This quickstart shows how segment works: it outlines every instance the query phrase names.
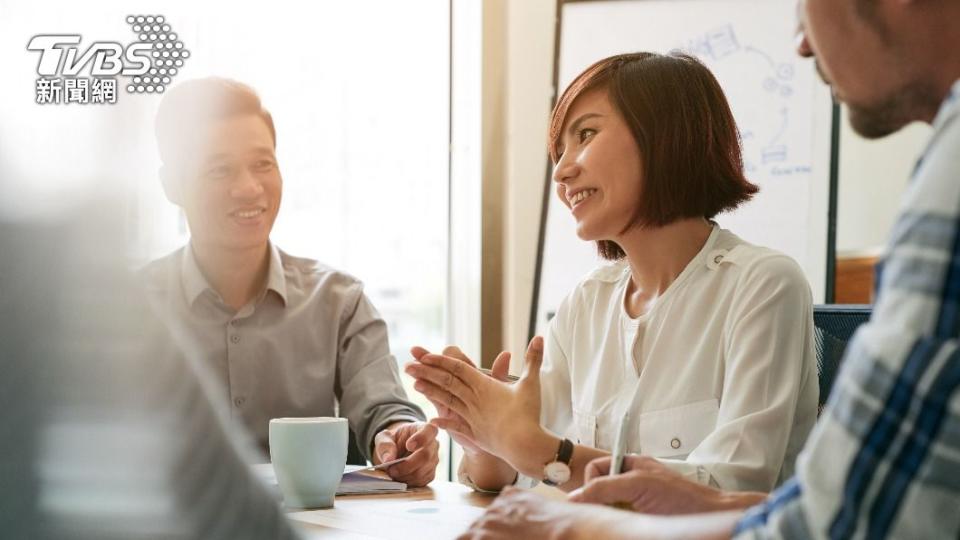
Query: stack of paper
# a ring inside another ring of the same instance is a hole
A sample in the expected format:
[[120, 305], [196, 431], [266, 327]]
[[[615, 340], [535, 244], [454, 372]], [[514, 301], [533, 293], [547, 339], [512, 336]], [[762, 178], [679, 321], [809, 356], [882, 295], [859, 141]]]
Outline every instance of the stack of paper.
[[357, 466], [348, 466], [346, 468], [340, 484], [337, 490], [337, 495], [384, 493], [394, 493], [406, 491], [407, 487], [405, 483], [399, 482], [370, 473], [373, 469]]
[[[406, 492], [407, 485], [401, 482], [397, 482], [374, 473], [374, 467], [368, 467], [348, 465], [345, 469], [339, 486], [335, 495], [378, 494]], [[271, 463], [257, 464], [252, 466], [255, 475], [275, 492], [278, 498], [282, 497], [273, 467]]]

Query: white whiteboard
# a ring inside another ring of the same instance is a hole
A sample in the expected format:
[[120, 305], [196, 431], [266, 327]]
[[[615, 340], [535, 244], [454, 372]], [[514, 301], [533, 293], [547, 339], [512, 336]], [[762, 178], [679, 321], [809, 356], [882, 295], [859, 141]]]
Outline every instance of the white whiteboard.
[[[777, 249], [793, 257], [803, 268], [812, 288], [815, 302], [825, 301], [828, 240], [831, 110], [830, 91], [815, 74], [813, 62], [799, 58], [795, 51], [795, 0], [615, 0], [609, 1], [569, 2], [562, 5], [558, 59], [558, 96], [579, 73], [596, 61], [615, 54], [640, 51], [665, 53], [678, 48], [697, 56], [712, 70], [724, 89], [741, 132], [747, 178], [760, 186], [760, 193], [734, 213], [719, 215], [717, 221], [749, 242]], [[551, 195], [547, 210], [537, 306], [536, 330], [539, 334], [561, 301], [590, 270], [603, 262], [596, 256], [595, 244], [577, 239], [573, 218], [555, 195]]]

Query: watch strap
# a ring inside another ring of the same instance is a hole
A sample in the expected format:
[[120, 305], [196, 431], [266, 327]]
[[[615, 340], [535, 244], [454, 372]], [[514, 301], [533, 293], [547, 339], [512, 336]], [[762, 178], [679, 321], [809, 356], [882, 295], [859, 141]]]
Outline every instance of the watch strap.
[[555, 461], [563, 463], [569, 466], [571, 462], [574, 449], [574, 444], [568, 438], [563, 438], [560, 443]]

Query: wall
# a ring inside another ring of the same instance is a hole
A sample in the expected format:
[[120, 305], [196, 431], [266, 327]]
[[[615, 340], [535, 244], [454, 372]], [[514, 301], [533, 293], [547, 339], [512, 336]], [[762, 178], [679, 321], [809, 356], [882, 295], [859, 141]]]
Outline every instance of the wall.
[[482, 211], [481, 304], [481, 342], [479, 362], [488, 368], [504, 346], [503, 326], [504, 296], [504, 240], [509, 237], [504, 216], [506, 196], [505, 158], [508, 147], [504, 133], [509, 94], [503, 90], [507, 86], [508, 49], [509, 38], [507, 34], [508, 6], [513, 3], [506, 0], [484, 0], [482, 11], [482, 78], [481, 82], [482, 104], [482, 127], [481, 134], [482, 176], [481, 207]]
[[[515, 359], [521, 358], [526, 345], [532, 295], [544, 180], [547, 169], [547, 125], [552, 103], [553, 54], [556, 0], [525, 0], [508, 2], [507, 15], [507, 92], [505, 182], [506, 206], [504, 236], [504, 275], [503, 334], [505, 347], [515, 353]], [[512, 368], [517, 369], [520, 363], [515, 361]]]
[[841, 132], [840, 177], [838, 188], [838, 202], [837, 245], [838, 257], [845, 254], [868, 253], [873, 254], [885, 244], [899, 206], [900, 199], [916, 160], [930, 134], [930, 127], [925, 124], [915, 123], [895, 135], [879, 140], [866, 140], [855, 133], [849, 125], [847, 111], [844, 107]]

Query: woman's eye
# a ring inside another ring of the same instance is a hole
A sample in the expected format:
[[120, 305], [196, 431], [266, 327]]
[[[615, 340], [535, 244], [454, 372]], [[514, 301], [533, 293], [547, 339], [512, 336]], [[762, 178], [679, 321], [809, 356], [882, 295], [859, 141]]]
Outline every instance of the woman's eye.
[[596, 130], [589, 128], [584, 128], [578, 131], [578, 139], [580, 143], [584, 142], [587, 138], [591, 137], [596, 134]]

